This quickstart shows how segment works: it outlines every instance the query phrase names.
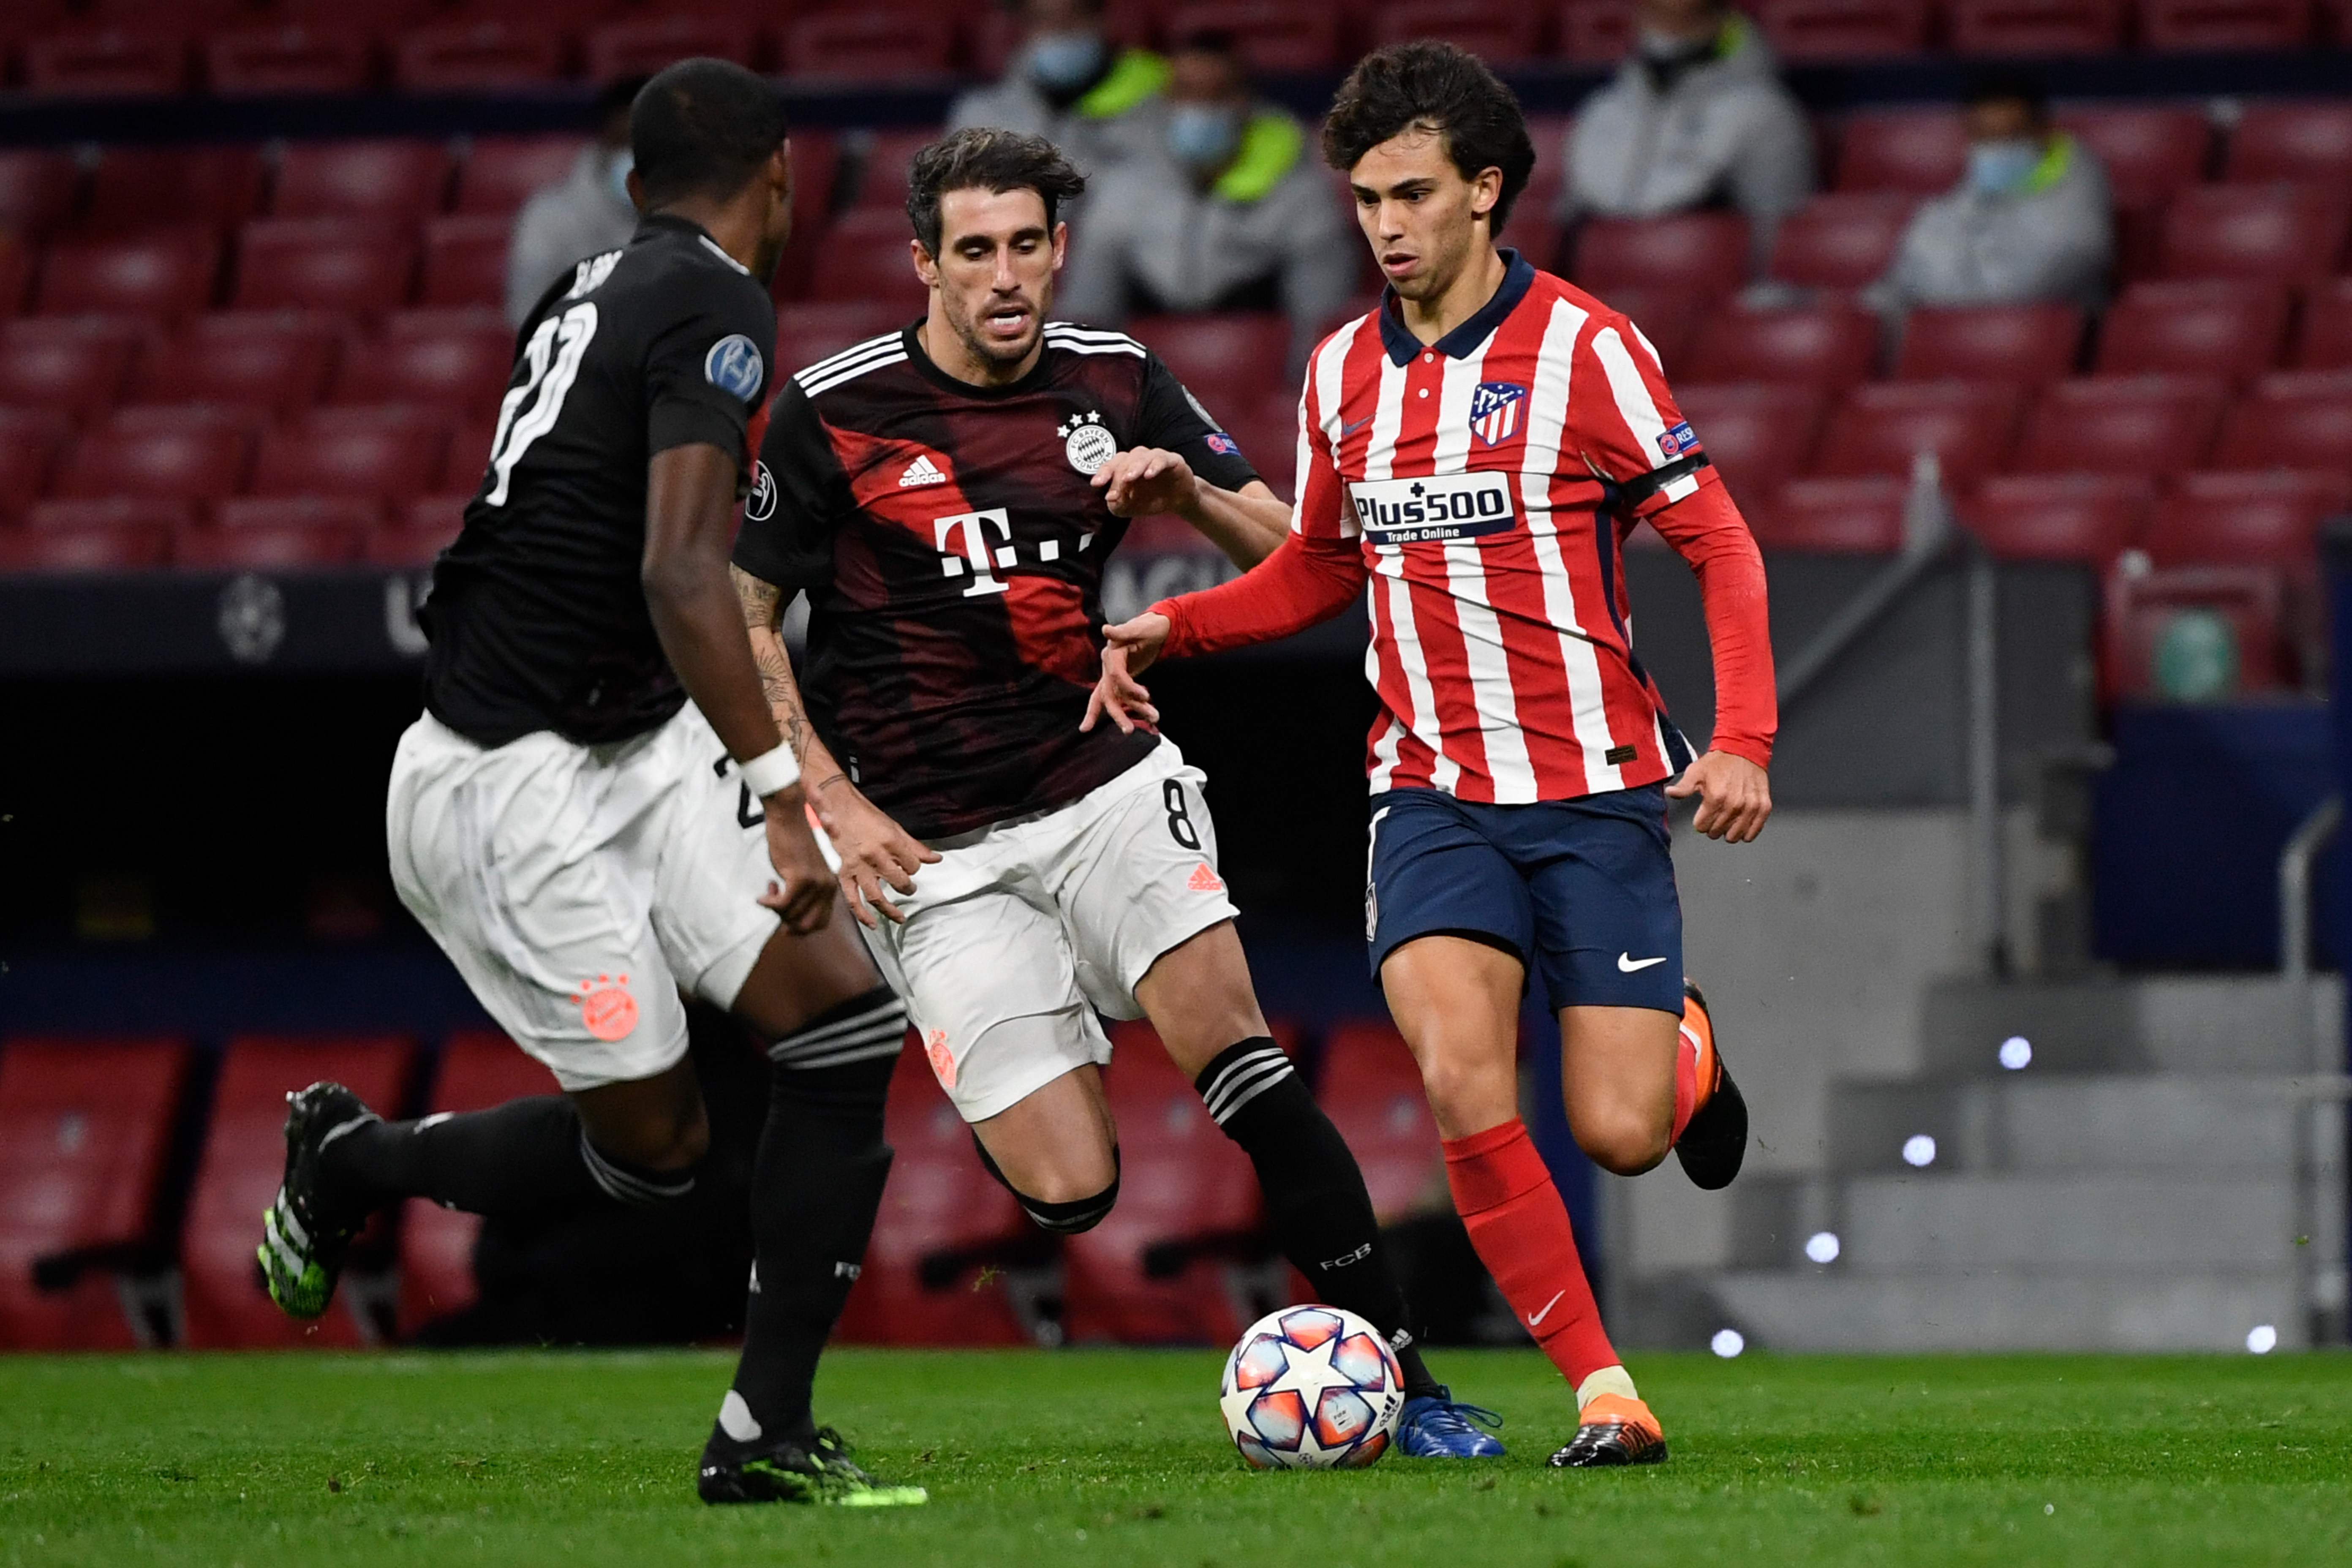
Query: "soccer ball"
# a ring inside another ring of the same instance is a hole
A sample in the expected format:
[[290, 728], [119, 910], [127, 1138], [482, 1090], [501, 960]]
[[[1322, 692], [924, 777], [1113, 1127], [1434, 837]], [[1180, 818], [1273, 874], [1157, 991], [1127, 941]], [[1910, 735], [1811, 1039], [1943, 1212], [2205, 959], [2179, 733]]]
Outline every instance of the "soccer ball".
[[1220, 1403], [1228, 1431], [1244, 1459], [1255, 1469], [1362, 1468], [1374, 1462], [1390, 1448], [1405, 1398], [1400, 1364], [1381, 1334], [1365, 1319], [1339, 1308], [1313, 1304], [1285, 1307], [1245, 1330], [1223, 1367]]

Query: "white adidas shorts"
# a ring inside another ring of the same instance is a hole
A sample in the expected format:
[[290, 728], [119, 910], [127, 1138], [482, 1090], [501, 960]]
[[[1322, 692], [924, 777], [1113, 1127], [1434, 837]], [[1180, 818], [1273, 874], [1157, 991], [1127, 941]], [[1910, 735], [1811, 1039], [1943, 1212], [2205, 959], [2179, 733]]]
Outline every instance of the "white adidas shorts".
[[781, 921], [755, 900], [772, 879], [761, 813], [747, 797], [727, 750], [691, 703], [657, 730], [625, 742], [588, 747], [543, 731], [488, 750], [424, 714], [403, 734], [393, 765], [385, 817], [392, 874], [404, 903], [439, 943], [497, 1023], [570, 1090], [651, 1077], [673, 1066], [688, 1049], [682, 991], [730, 1007]]
[[914, 895], [892, 898], [908, 918], [866, 933], [885, 975], [906, 1002], [939, 1080], [966, 1121], [985, 1121], [1081, 1064], [1108, 1062], [1111, 1049], [1096, 1011], [1121, 1019], [1142, 1016], [1133, 989], [1159, 956], [1236, 913], [1218, 873], [1214, 829], [1202, 789], [1204, 779], [1165, 738], [1140, 763], [1072, 804], [933, 842], [942, 859], [916, 870]]

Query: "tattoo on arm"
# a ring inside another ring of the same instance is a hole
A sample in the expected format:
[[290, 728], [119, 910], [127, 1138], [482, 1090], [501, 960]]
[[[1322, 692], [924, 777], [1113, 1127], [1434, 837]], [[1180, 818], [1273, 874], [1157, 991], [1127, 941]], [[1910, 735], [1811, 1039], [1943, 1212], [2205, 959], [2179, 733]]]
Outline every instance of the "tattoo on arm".
[[743, 615], [761, 685], [777, 722], [795, 757], [804, 757], [812, 731], [781, 633], [782, 590], [730, 563], [730, 573]]

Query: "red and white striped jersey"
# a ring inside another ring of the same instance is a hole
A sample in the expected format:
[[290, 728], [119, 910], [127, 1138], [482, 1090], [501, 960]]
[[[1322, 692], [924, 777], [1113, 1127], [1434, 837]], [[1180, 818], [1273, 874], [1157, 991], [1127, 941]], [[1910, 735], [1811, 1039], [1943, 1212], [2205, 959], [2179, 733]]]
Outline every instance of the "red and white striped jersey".
[[1668, 393], [1654, 350], [1624, 316], [1506, 250], [1507, 279], [1486, 307], [1433, 345], [1422, 345], [1384, 307], [1338, 330], [1315, 351], [1302, 395], [1294, 531], [1307, 541], [1357, 540], [1363, 554], [1372, 632], [1366, 669], [1382, 705], [1369, 742], [1371, 790], [1427, 786], [1475, 802], [1530, 803], [1649, 784], [1680, 772], [1691, 753], [1633, 650], [1621, 548], [1635, 520], [1718, 482]]

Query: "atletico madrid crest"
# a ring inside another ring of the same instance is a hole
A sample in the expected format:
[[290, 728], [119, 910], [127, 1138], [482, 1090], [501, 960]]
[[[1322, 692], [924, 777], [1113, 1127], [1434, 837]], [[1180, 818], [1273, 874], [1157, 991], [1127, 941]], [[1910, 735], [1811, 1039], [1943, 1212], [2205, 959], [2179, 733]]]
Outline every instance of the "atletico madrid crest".
[[1523, 385], [1503, 382], [1480, 383], [1473, 392], [1470, 413], [1471, 427], [1485, 446], [1493, 447], [1509, 439], [1518, 428], [1521, 406], [1528, 390]]

